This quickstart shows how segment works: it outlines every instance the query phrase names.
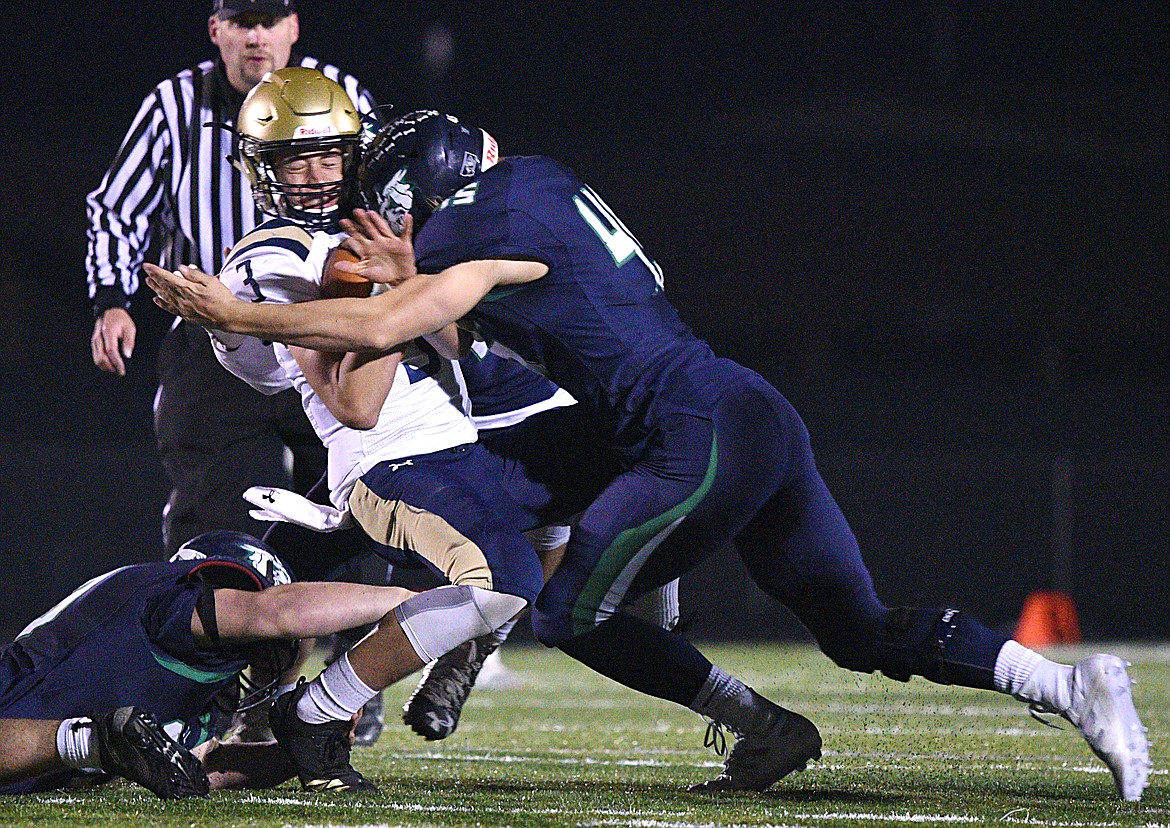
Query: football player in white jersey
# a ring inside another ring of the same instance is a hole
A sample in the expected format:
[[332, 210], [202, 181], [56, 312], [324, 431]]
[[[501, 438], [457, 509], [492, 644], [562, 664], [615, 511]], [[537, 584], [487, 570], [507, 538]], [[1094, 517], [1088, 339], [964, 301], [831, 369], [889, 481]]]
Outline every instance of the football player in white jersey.
[[[479, 445], [454, 365], [421, 340], [378, 355], [330, 354], [212, 333], [220, 363], [259, 390], [270, 392], [291, 386], [299, 389], [308, 416], [329, 451], [328, 480], [333, 511], [315, 509], [306, 501], [278, 502], [277, 492], [268, 492], [271, 510], [316, 512], [307, 522], [333, 528], [350, 518], [360, 526], [373, 548], [393, 563], [422, 570], [444, 584], [410, 599], [365, 640], [382, 654], [376, 672], [362, 668], [360, 653], [342, 655], [318, 679], [277, 700], [272, 717], [273, 732], [291, 753], [306, 789], [363, 790], [373, 787], [348, 765], [348, 729], [333, 725], [341, 710], [351, 716], [383, 687], [420, 668], [465, 641], [495, 631], [532, 602], [544, 581], [538, 557], [520, 531], [537, 527], [537, 518], [506, 495], [496, 461]], [[349, 204], [363, 123], [342, 88], [314, 71], [294, 68], [270, 74], [247, 97], [238, 118], [239, 162], [252, 183], [260, 208], [281, 216], [263, 224], [233, 247], [219, 276], [238, 295], [255, 301], [290, 302], [318, 298], [326, 256], [344, 237], [329, 231]], [[343, 758], [329, 766], [298, 754], [296, 735], [337, 744], [332, 753]]]

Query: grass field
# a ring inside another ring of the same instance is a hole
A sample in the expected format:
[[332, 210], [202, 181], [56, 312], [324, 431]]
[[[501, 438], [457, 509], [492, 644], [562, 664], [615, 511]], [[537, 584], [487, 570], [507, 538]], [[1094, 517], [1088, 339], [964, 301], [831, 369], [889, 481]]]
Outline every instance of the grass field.
[[[594, 674], [557, 652], [535, 648], [509, 648], [505, 660], [528, 681], [524, 690], [474, 693], [457, 732], [445, 742], [426, 744], [394, 720], [376, 747], [355, 750], [354, 765], [381, 785], [380, 794], [366, 799], [304, 795], [294, 783], [266, 792], [212, 794], [210, 801], [160, 802], [144, 790], [119, 783], [91, 792], [4, 799], [0, 804], [0, 824], [50, 826], [110, 825], [204, 826], [473, 825], [687, 828], [694, 826], [852, 826], [943, 825], [1170, 826], [1170, 783], [1163, 768], [1160, 740], [1170, 729], [1170, 647], [1108, 647], [1133, 662], [1134, 696], [1153, 740], [1154, 775], [1140, 807], [1117, 802], [1111, 777], [1073, 729], [1049, 729], [1030, 719], [1023, 705], [997, 694], [934, 686], [917, 679], [908, 685], [841, 671], [809, 647], [711, 645], [703, 651], [772, 698], [809, 716], [819, 725], [825, 744], [824, 759], [765, 792], [712, 798], [685, 793], [686, 785], [716, 774], [722, 762], [702, 747], [705, 724], [692, 713], [636, 694]], [[388, 713], [395, 714], [414, 682], [410, 680], [388, 694]], [[1069, 662], [1093, 649], [1058, 652]]]

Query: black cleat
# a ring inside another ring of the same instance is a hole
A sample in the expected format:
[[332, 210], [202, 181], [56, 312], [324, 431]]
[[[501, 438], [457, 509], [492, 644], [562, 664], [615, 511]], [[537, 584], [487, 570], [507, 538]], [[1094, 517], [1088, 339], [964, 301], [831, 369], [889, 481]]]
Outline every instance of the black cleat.
[[429, 741], [441, 740], [452, 734], [457, 727], [462, 709], [488, 656], [499, 646], [499, 642], [490, 634], [463, 643], [427, 666], [423, 672], [418, 685], [403, 707], [403, 721], [417, 734]]
[[772, 720], [765, 732], [759, 735], [742, 737], [735, 743], [720, 774], [713, 779], [688, 787], [689, 792], [710, 793], [730, 791], [762, 791], [793, 771], [804, 770], [810, 760], [821, 758], [822, 741], [816, 726], [805, 717], [760, 698], [771, 708]]
[[103, 770], [123, 777], [145, 787], [162, 799], [178, 799], [208, 796], [210, 788], [208, 778], [200, 761], [168, 735], [150, 712], [126, 705], [93, 720], [93, 730], [97, 743], [98, 756]]
[[302, 680], [295, 689], [276, 697], [270, 713], [270, 723], [277, 741], [286, 752], [296, 768], [303, 789], [307, 791], [337, 793], [357, 793], [376, 792], [378, 788], [350, 766], [350, 721], [334, 721], [318, 724], [307, 724], [296, 715], [296, 705], [309, 686]]

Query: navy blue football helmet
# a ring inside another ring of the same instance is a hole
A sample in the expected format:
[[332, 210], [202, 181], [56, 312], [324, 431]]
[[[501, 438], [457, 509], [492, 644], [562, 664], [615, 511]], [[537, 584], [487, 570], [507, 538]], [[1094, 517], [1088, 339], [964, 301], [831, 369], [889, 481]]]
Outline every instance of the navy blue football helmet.
[[248, 534], [229, 530], [218, 530], [202, 534], [184, 543], [171, 558], [171, 562], [206, 559], [191, 570], [191, 575], [214, 586], [256, 591], [280, 584], [292, 583], [293, 578], [289, 568], [266, 543]]
[[[289, 584], [294, 580], [288, 567], [267, 544], [248, 534], [229, 530], [218, 530], [202, 534], [186, 542], [175, 552], [170, 562], [199, 560], [187, 575], [213, 587], [258, 591], [281, 584]], [[229, 715], [236, 710], [243, 711], [262, 704], [275, 694], [281, 675], [294, 664], [297, 657], [298, 641], [271, 640], [252, 642], [234, 647], [253, 667], [253, 677], [241, 672], [238, 676], [238, 689], [234, 690], [231, 698], [218, 699], [217, 704]]]
[[400, 232], [404, 217], [408, 212], [413, 216], [416, 231], [443, 201], [470, 183], [482, 172], [494, 166], [499, 159], [498, 144], [486, 131], [462, 124], [456, 117], [431, 110], [420, 110], [403, 115], [380, 130], [366, 151], [358, 173], [361, 198], [367, 208], [382, 213], [396, 233]]

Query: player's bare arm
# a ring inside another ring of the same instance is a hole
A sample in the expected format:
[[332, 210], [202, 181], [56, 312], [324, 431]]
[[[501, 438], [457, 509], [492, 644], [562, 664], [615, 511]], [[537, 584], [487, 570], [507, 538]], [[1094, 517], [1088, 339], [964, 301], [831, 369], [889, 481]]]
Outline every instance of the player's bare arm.
[[319, 350], [334, 351], [386, 351], [403, 342], [435, 332], [465, 316], [494, 286], [527, 283], [543, 277], [549, 269], [539, 261], [483, 260], [460, 263], [432, 276], [413, 278], [384, 293], [365, 299], [318, 300], [287, 305], [240, 302], [216, 279], [193, 268], [181, 265], [178, 275], [147, 264], [148, 284], [157, 293], [156, 304], [197, 324]]
[[148, 283], [156, 293], [155, 304], [200, 326], [231, 332], [223, 325], [217, 323], [219, 319], [230, 315], [230, 305], [237, 302], [230, 290], [217, 279], [192, 266], [180, 265], [177, 272], [172, 273], [150, 263], [144, 263]]
[[[217, 588], [215, 592], [215, 614], [220, 640], [300, 639], [318, 637], [380, 621], [389, 611], [416, 593], [397, 587], [379, 587], [359, 584], [307, 582], [275, 586], [259, 592]], [[191, 625], [196, 641], [202, 645], [212, 644], [197, 613], [193, 613]]]
[[433, 346], [442, 358], [452, 360], [458, 360], [469, 354], [473, 338], [471, 333], [458, 327], [457, 323], [452, 323], [437, 331], [424, 337], [428, 343]]
[[343, 353], [318, 351], [292, 346], [290, 351], [308, 382], [337, 420], [349, 428], [368, 430], [376, 425], [383, 405], [393, 385], [395, 374], [403, 355], [401, 349], [385, 353]]

